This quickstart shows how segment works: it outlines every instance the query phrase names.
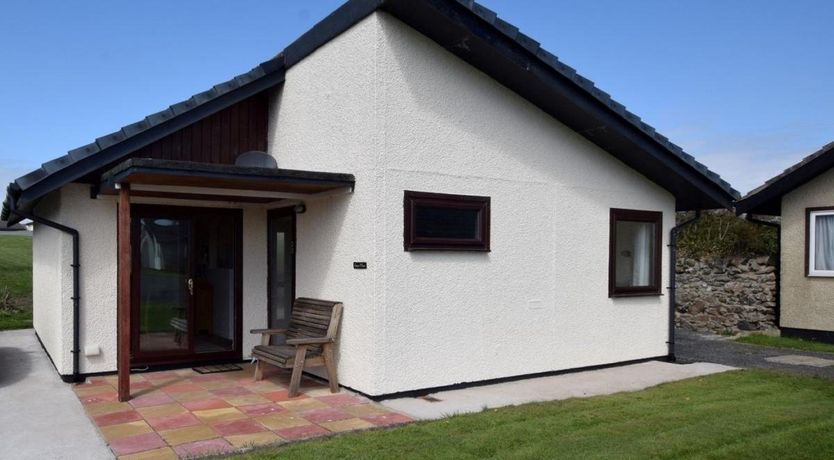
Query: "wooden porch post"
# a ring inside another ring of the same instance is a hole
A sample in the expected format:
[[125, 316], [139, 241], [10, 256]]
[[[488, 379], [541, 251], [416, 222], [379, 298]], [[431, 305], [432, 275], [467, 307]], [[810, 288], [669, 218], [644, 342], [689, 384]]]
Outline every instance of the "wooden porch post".
[[118, 294], [117, 317], [117, 361], [118, 383], [118, 400], [123, 402], [130, 400], [130, 350], [131, 316], [130, 312], [131, 304], [131, 236], [130, 185], [123, 182], [119, 191], [117, 223], [118, 247], [117, 251], [118, 267], [118, 273], [117, 290]]

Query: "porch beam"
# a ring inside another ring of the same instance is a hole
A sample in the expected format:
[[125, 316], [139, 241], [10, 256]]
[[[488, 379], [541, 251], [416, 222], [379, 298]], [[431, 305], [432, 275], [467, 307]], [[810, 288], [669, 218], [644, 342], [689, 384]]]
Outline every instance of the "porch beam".
[[130, 184], [121, 184], [119, 191], [117, 224], [118, 246], [118, 272], [117, 289], [118, 293], [117, 318], [117, 361], [118, 383], [118, 400], [122, 402], [130, 400], [130, 338], [131, 326], [130, 322], [131, 292], [131, 254], [130, 233], [131, 221], [130, 198]]
[[[181, 186], [142, 184], [133, 184], [133, 190], [136, 191], [178, 193], [182, 194], [213, 195], [220, 195], [229, 197], [229, 201], [233, 201], [235, 197], [251, 197], [266, 198], [307, 200], [351, 193], [354, 188], [349, 186], [336, 188], [315, 193], [296, 193], [271, 191], [234, 189], [203, 187]], [[124, 183], [120, 186], [124, 187], [129, 184]]]

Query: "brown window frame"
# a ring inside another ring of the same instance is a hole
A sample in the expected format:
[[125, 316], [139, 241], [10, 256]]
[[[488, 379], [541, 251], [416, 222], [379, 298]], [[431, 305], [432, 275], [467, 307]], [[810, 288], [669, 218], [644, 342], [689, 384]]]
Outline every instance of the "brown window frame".
[[[639, 210], [611, 208], [610, 213], [609, 254], [609, 297], [650, 296], [661, 295], [662, 267], [663, 212]], [[616, 287], [616, 229], [618, 221], [633, 222], [643, 222], [655, 224], [654, 253], [653, 261], [654, 265], [653, 275], [649, 286], [631, 287]]]
[[[431, 250], [444, 251], [471, 251], [490, 252], [490, 197], [422, 192], [405, 190], [404, 195], [404, 251], [427, 251]], [[419, 206], [444, 207], [470, 210], [474, 209], [478, 210], [478, 238], [441, 238], [417, 237], [415, 214], [414, 209]]]
[[804, 256], [805, 272], [805, 277], [807, 278], [834, 279], [832, 275], [816, 273], [818, 270], [812, 270], [810, 263], [811, 248], [810, 231], [812, 223], [810, 214], [818, 212], [834, 211], [834, 206], [825, 206], [823, 207], [811, 207], [805, 208], [805, 252]]

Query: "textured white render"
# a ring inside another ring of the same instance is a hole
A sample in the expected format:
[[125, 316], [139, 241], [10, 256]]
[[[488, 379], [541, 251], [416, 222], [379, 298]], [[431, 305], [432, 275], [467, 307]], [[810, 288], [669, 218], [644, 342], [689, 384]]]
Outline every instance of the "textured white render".
[[[68, 352], [65, 360], [65, 321], [72, 318], [65, 318], [66, 306], [71, 311], [70, 295], [72, 285], [69, 267], [72, 253], [63, 249], [69, 247], [70, 238], [57, 230], [35, 223], [33, 233], [33, 326], [43, 345], [52, 358], [59, 373], [66, 374], [71, 372], [71, 359]], [[60, 211], [61, 201], [60, 192], [54, 192], [45, 197], [38, 206], [37, 211], [44, 218], [56, 220]]]
[[[355, 194], [306, 203], [308, 212], [298, 217], [297, 295], [344, 301], [339, 367], [341, 383], [369, 394], [380, 394], [480, 380], [662, 356], [667, 354], [668, 296], [608, 299], [609, 210], [613, 207], [664, 212], [663, 286], [667, 286], [668, 232], [675, 220], [673, 196], [507, 89], [384, 12], [373, 14], [287, 71], [286, 83], [275, 95], [270, 112], [270, 149], [280, 167], [352, 173], [357, 177]], [[403, 251], [403, 190], [491, 196], [492, 253]], [[353, 270], [352, 261], [368, 262], [368, 270]]]
[[[80, 263], [81, 267], [80, 288], [80, 347], [82, 351], [80, 362], [80, 373], [116, 371], [117, 251], [117, 202], [113, 197], [89, 198], [89, 185], [70, 184], [52, 194], [39, 204], [36, 211], [39, 215], [78, 230], [80, 234]], [[34, 326], [60, 373], [66, 375], [72, 373], [72, 302], [71, 237], [42, 225], [36, 225], [33, 244], [33, 286]], [[248, 334], [249, 329], [266, 327], [266, 209], [244, 207], [243, 224], [243, 356], [247, 357], [259, 338]], [[166, 200], [138, 199], [134, 202], [161, 204], [222, 207], [243, 207], [232, 203], [217, 203], [181, 202]], [[102, 352], [97, 356], [86, 357], [82, 352], [86, 346], [99, 346]]]

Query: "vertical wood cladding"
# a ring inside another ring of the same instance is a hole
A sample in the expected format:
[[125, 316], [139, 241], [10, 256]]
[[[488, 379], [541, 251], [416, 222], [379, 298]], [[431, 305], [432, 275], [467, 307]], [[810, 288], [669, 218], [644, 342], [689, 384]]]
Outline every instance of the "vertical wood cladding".
[[233, 164], [239, 154], [252, 150], [266, 151], [267, 145], [268, 102], [267, 92], [262, 92], [171, 134], [135, 152], [133, 157], [226, 164]]

